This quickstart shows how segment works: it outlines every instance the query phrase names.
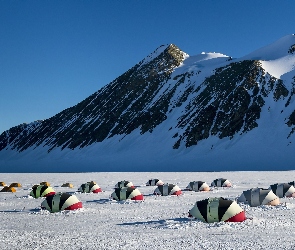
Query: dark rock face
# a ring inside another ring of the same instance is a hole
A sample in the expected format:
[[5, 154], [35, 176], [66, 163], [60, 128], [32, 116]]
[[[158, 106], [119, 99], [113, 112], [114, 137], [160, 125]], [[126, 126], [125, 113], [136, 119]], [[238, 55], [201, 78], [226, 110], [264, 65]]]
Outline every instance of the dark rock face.
[[284, 85], [282, 81], [270, 76], [266, 74], [258, 61], [253, 61], [249, 60], [230, 64], [222, 68], [217, 69], [213, 75], [207, 78], [195, 92], [198, 92], [190, 101], [186, 108], [186, 113], [180, 117], [177, 126], [185, 131], [178, 135], [179, 138], [174, 145], [174, 148], [178, 148], [182, 140], [187, 148], [188, 147], [195, 145], [201, 140], [206, 139], [211, 135], [216, 135], [221, 139], [227, 136], [231, 138], [237, 134], [241, 134], [251, 130], [258, 126], [257, 121], [260, 117], [261, 109], [265, 104], [264, 98], [269, 96], [272, 92], [274, 101], [288, 96], [289, 92]]
[[295, 44], [293, 45], [289, 48], [288, 53], [293, 54], [295, 51]]
[[174, 45], [170, 45], [161, 53], [155, 58], [147, 62], [143, 61], [136, 65], [125, 73], [103, 88], [76, 105], [63, 111], [51, 118], [38, 123], [36, 126], [22, 125], [13, 128], [3, 133], [0, 138], [0, 151], [9, 145], [14, 149], [21, 151], [33, 146], [48, 145], [53, 149], [54, 147], [69, 148], [84, 147], [93, 143], [101, 141], [116, 134], [128, 134], [135, 129], [140, 127], [142, 133], [150, 131], [164, 120], [166, 119], [166, 114], [170, 97], [173, 93], [173, 89], [169, 92], [164, 93], [160, 98], [154, 100], [155, 97], [168, 80], [174, 68], [180, 65], [184, 58], [184, 53]]
[[[170, 147], [176, 150], [182, 145], [190, 147], [211, 136], [216, 136], [221, 139], [227, 137], [232, 138], [256, 129], [266, 98], [272, 98], [274, 102], [285, 100], [285, 107], [289, 106], [294, 97], [295, 89], [295, 82], [291, 90], [287, 88], [282, 80], [275, 78], [264, 71], [259, 61], [251, 60], [238, 61], [228, 60], [222, 67], [216, 68], [204, 79], [198, 78], [201, 73], [201, 69], [174, 74], [176, 68], [180, 66], [187, 55], [174, 45], [157, 49], [162, 51], [154, 54], [139, 63], [109, 84], [76, 105], [63, 111], [48, 119], [14, 127], [0, 135], [0, 151], [8, 148], [20, 151], [33, 147], [49, 146], [49, 152], [55, 147], [72, 149], [86, 147], [94, 143], [101, 142], [116, 135], [122, 135], [126, 136], [138, 128], [141, 134], [153, 133], [154, 129], [165, 122], [169, 117], [176, 113], [175, 123], [169, 125], [170, 129], [162, 131], [173, 138], [174, 144]], [[295, 110], [288, 118], [286, 124], [290, 129], [290, 135], [295, 131]], [[179, 132], [168, 134], [172, 128]], [[292, 46], [289, 53], [294, 53]]]

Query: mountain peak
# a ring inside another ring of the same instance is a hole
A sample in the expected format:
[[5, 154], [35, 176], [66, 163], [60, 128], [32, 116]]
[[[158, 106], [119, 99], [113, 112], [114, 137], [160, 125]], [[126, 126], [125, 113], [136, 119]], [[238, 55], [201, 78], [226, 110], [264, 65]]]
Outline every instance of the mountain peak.
[[171, 59], [173, 58], [175, 61], [177, 66], [188, 56], [185, 52], [181, 51], [176, 45], [172, 44], [168, 44], [164, 45], [161, 45], [141, 61], [139, 63], [141, 66], [150, 62], [161, 55], [161, 57], [167, 57]]

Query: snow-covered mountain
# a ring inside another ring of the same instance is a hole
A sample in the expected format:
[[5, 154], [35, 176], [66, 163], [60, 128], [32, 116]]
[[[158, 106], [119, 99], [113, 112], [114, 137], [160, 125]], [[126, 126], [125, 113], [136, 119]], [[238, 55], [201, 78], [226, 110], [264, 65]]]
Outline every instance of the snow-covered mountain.
[[174, 45], [161, 46], [148, 56], [125, 73], [78, 104], [59, 113], [49, 119], [21, 125], [11, 128], [0, 135], [0, 170], [7, 172], [31, 172], [120, 171], [209, 171], [232, 170], [280, 170], [293, 169], [295, 161], [295, 108], [294, 104], [295, 84], [295, 34], [284, 37], [272, 44], [257, 50], [241, 58], [234, 59], [219, 53], [203, 53], [191, 57]]

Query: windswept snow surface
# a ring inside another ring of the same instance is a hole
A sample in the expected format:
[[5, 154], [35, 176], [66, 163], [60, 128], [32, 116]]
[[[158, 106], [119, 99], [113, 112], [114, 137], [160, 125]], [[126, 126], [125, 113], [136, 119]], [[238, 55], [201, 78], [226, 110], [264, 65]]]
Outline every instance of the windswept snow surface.
[[[295, 249], [294, 234], [295, 220], [294, 216], [295, 208], [295, 199], [281, 198], [281, 204], [275, 207], [263, 206], [253, 208], [241, 203], [241, 206], [246, 212], [247, 220], [240, 223], [227, 223], [223, 222], [207, 224], [195, 219], [188, 219], [188, 210], [192, 208], [196, 201], [211, 197], [220, 197], [235, 199], [245, 190], [255, 187], [268, 188], [270, 184], [281, 182], [289, 182], [294, 180], [295, 171], [288, 171], [284, 172], [215, 172], [165, 173], [161, 172], [131, 173], [63, 173], [0, 174], [0, 180], [9, 184], [13, 182], [19, 182], [24, 186], [17, 189], [17, 193], [0, 193], [0, 217], [1, 221], [0, 238], [0, 249], [147, 249], [210, 249]], [[81, 184], [91, 180], [95, 181], [105, 191], [97, 194], [75, 194], [83, 203], [83, 208], [79, 210], [62, 212], [52, 214], [47, 211], [40, 210], [40, 205], [44, 198], [36, 199], [32, 198], [28, 195], [32, 186], [43, 181], [48, 181], [56, 191], [74, 193]], [[215, 179], [220, 177], [229, 179], [233, 184], [233, 188], [217, 188], [209, 192], [200, 192], [184, 191], [180, 197], [169, 196], [164, 197], [152, 195], [156, 187], [148, 187], [144, 185], [149, 179], [158, 178], [166, 182], [176, 184], [183, 189], [187, 186], [190, 181], [206, 181], [209, 185]], [[117, 202], [109, 199], [116, 183], [122, 180], [132, 181], [144, 195], [145, 202]], [[71, 182], [76, 186], [72, 189], [60, 187], [64, 182]]]
[[193, 71], [204, 70], [206, 67], [206, 72], [210, 71], [218, 66], [221, 66], [221, 64], [227, 61], [229, 61], [230, 57], [220, 53], [211, 53], [201, 52], [203, 53], [193, 56], [187, 56], [187, 57], [182, 64], [180, 68], [184, 71]]

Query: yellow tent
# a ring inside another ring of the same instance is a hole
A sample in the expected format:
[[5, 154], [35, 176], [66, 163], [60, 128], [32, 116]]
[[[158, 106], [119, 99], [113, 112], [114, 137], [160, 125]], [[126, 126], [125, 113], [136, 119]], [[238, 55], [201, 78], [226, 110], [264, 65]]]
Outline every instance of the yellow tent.
[[64, 183], [64, 185], [63, 183], [61, 187], [66, 187], [73, 188], [74, 187], [73, 184], [69, 183]]
[[40, 182], [40, 185], [44, 185], [49, 187], [50, 185], [50, 183], [45, 181], [46, 182]]
[[13, 187], [11, 187], [5, 186], [0, 192], [16, 192], [16, 189]]
[[0, 182], [0, 186], [6, 186], [5, 182]]
[[19, 183], [11, 183], [9, 187], [21, 187], [23, 186]]

